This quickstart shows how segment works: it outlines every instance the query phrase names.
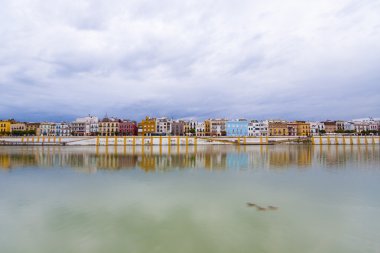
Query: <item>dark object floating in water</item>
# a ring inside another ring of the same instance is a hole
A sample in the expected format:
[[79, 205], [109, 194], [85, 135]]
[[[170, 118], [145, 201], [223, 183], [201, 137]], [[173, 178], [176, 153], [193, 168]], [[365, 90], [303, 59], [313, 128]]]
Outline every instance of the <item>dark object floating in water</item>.
[[266, 207], [270, 210], [278, 210], [278, 207], [272, 206], [271, 206]]
[[251, 202], [247, 202], [247, 206], [250, 207], [256, 207], [257, 211], [261, 211], [274, 210], [278, 210], [278, 207], [274, 206], [267, 206], [267, 208], [263, 207], [260, 206], [256, 204]]
[[260, 211], [265, 211], [268, 209], [263, 207], [258, 206], [257, 205], [257, 210]]

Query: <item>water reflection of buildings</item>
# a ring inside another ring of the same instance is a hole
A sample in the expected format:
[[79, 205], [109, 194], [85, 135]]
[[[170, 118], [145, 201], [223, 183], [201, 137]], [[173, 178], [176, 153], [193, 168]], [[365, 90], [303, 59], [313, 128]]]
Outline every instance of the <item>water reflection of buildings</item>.
[[244, 146], [240, 147], [232, 146], [152, 147], [83, 147], [0, 147], [0, 167], [5, 170], [24, 167], [43, 167], [47, 168], [66, 167], [86, 172], [94, 172], [101, 170], [139, 169], [147, 172], [166, 171], [190, 169], [204, 169], [208, 171], [225, 170], [281, 169], [292, 168], [305, 168], [310, 167], [314, 164], [324, 167], [343, 167], [349, 163], [372, 166], [379, 167], [380, 154], [378, 146], [335, 146], [280, 145], [276, 146]]
[[311, 166], [312, 160], [312, 150], [313, 146], [309, 145], [284, 145], [280, 146], [274, 146], [269, 153], [268, 163], [270, 167], [280, 167], [278, 168], [285, 167], [293, 166], [302, 167], [307, 167]]

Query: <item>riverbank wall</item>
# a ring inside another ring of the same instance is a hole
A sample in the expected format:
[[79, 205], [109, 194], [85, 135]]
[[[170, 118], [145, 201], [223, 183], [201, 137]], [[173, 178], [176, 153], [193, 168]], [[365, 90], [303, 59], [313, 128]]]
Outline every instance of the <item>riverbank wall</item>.
[[43, 136], [6, 137], [0, 137], [0, 145], [16, 145], [37, 146], [41, 145], [62, 146], [143, 146], [147, 145], [158, 146], [176, 146], [183, 145], [187, 146], [196, 145], [262, 145], [285, 144], [302, 144], [327, 145], [367, 145], [380, 144], [380, 136], [317, 136], [313, 137], [295, 136], [285, 136], [253, 137], [203, 137], [181, 136], [87, 136], [73, 136], [67, 137]]

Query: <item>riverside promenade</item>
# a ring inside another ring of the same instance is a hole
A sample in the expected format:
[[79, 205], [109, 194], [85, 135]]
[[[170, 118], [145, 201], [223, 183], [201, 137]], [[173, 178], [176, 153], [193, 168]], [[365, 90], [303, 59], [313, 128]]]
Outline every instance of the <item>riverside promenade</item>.
[[298, 136], [283, 136], [249, 137], [204, 137], [182, 136], [72, 136], [68, 137], [44, 136], [5, 137], [0, 137], [0, 145], [14, 145], [37, 146], [43, 145], [60, 146], [142, 146], [146, 145], [159, 146], [178, 146], [183, 145], [187, 146], [198, 145], [260, 145], [287, 144], [295, 144], [306, 143], [316, 145], [380, 145], [380, 136], [336, 136], [316, 136], [312, 137]]

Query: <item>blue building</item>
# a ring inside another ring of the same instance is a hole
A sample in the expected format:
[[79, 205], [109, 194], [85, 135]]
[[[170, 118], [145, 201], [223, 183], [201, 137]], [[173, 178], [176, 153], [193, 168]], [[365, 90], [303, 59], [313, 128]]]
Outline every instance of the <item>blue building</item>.
[[235, 137], [238, 136], [248, 136], [248, 121], [244, 119], [240, 119], [238, 120], [232, 121], [228, 121], [226, 124], [226, 135], [229, 136]]

